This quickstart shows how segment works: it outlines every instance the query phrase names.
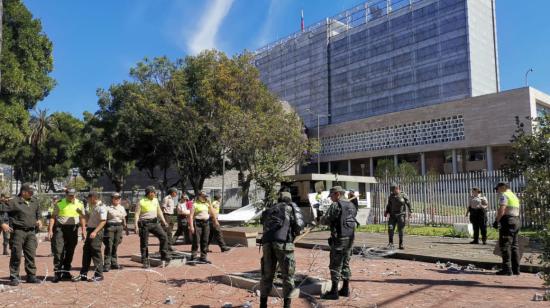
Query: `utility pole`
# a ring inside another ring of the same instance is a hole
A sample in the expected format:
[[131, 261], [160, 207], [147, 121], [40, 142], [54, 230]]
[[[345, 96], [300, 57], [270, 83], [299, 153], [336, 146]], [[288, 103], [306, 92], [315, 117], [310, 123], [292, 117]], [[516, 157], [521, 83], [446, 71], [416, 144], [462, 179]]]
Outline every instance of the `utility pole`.
[[[322, 152], [321, 151], [320, 130], [320, 118], [323, 117], [329, 117], [330, 115], [331, 114], [326, 115], [318, 114], [320, 113], [315, 113], [309, 108], [305, 109], [308, 113], [317, 117], [317, 137], [319, 144], [320, 147], [319, 152]], [[317, 173], [319, 174], [321, 173], [321, 169], [320, 154], [321, 153], [319, 153], [317, 159]]]

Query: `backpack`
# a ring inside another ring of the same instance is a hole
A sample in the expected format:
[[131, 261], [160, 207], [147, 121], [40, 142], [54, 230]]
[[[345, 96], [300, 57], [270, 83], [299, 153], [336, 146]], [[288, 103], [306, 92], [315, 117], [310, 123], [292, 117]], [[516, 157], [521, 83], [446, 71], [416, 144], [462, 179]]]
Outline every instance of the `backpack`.
[[262, 215], [263, 230], [262, 241], [263, 243], [278, 242], [285, 243], [289, 241], [290, 227], [290, 220], [286, 212], [287, 203], [278, 203], [265, 210]]

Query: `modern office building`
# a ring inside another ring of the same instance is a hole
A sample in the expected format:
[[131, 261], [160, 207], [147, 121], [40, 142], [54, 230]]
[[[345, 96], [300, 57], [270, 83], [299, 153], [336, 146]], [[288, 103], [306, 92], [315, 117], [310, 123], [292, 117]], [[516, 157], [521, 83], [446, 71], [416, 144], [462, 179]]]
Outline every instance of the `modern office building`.
[[497, 92], [499, 88], [494, 7], [494, 0], [376, 0], [370, 1], [318, 23], [301, 32], [271, 44], [257, 51], [256, 63], [267, 86], [283, 100], [288, 101], [304, 119], [308, 127], [316, 126], [316, 115], [321, 114], [321, 125], [339, 123], [409, 109], [432, 105], [451, 100]]
[[[392, 159], [397, 164], [403, 161], [414, 163], [422, 173], [432, 170], [444, 173], [497, 169], [504, 163], [506, 151], [515, 130], [515, 115], [523, 119], [549, 107], [550, 97], [534, 89], [526, 88], [500, 93], [495, 10], [495, 0], [371, 0], [262, 48], [256, 52], [256, 64], [266, 85], [283, 100], [289, 102], [303, 119], [312, 137], [317, 137], [316, 126], [320, 121], [321, 153], [321, 172], [361, 175], [371, 175], [379, 159]], [[313, 165], [303, 172], [317, 171], [317, 166]]]

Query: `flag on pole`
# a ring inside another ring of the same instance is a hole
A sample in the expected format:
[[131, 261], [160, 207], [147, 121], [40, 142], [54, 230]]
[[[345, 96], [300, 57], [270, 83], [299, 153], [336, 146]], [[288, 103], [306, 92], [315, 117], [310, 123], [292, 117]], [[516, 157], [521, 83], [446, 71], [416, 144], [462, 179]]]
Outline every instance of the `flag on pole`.
[[304, 24], [304, 13], [302, 8], [301, 13], [301, 30], [303, 33], [305, 29]]

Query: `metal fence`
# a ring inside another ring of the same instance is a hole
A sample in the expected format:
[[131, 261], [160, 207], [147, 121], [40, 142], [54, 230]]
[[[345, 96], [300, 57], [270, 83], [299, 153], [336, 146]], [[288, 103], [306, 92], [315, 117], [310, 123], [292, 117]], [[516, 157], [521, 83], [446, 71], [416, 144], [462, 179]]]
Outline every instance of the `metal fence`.
[[[498, 206], [497, 195], [494, 191], [494, 186], [500, 181], [509, 182], [511, 190], [517, 194], [520, 199], [525, 186], [525, 178], [521, 176], [511, 181], [500, 170], [490, 172], [484, 172], [427, 176], [421, 176], [406, 180], [401, 180], [397, 178], [378, 179], [378, 183], [372, 185], [372, 201], [371, 220], [375, 223], [385, 223], [384, 213], [390, 191], [389, 187], [391, 183], [398, 183], [403, 191], [409, 196], [412, 204], [413, 214], [410, 220], [411, 224], [437, 225], [442, 224], [467, 223], [469, 219], [465, 216], [468, 204], [468, 199], [471, 188], [476, 187], [481, 189], [489, 204], [488, 215], [489, 223], [494, 220]], [[540, 227], [549, 215], [548, 210], [537, 211], [538, 215], [534, 215], [528, 211], [526, 206], [522, 206], [520, 216], [522, 225], [535, 228]]]

